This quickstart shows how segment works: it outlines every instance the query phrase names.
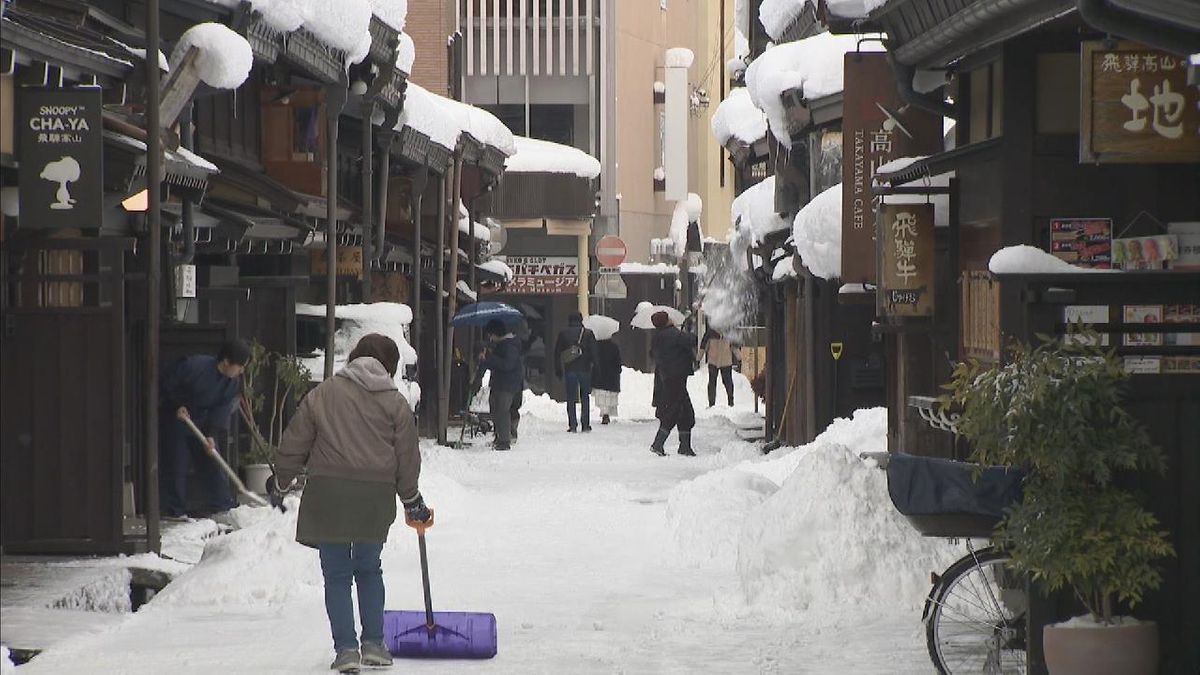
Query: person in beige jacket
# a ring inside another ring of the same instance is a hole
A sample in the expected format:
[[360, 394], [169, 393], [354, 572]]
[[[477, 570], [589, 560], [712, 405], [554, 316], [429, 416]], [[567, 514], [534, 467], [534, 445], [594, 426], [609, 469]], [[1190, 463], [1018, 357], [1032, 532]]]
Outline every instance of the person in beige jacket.
[[[346, 367], [305, 396], [282, 437], [274, 475], [267, 486], [277, 497], [280, 486], [289, 486], [302, 472], [308, 474], [297, 522], [296, 540], [319, 551], [325, 589], [325, 602], [336, 653], [331, 669], [341, 672], [356, 672], [360, 666], [389, 666], [393, 660], [383, 642], [384, 587], [380, 559], [383, 545], [397, 514], [396, 497], [403, 502], [406, 521], [430, 523], [433, 518], [418, 489], [421, 462], [415, 420], [407, 400], [399, 393], [393, 380], [399, 364], [399, 349], [393, 340], [377, 333], [364, 336], [350, 354]], [[355, 627], [351, 589], [352, 580], [357, 586], [362, 637], [361, 650]]]
[[708, 407], [715, 407], [717, 378], [719, 374], [726, 390], [728, 403], [731, 408], [734, 404], [734, 390], [732, 374], [734, 363], [738, 360], [737, 349], [730, 341], [713, 329], [709, 328], [702, 339], [701, 348], [705, 355], [705, 359], [708, 365]]

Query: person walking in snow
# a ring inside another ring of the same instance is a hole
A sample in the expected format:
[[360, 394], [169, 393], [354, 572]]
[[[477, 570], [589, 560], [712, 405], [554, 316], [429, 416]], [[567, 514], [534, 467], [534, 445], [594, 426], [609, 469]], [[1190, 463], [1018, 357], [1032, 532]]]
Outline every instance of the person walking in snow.
[[481, 356], [478, 377], [482, 378], [484, 371], [490, 371], [489, 410], [495, 430], [494, 450], [505, 451], [510, 449], [512, 441], [516, 439], [520, 420], [520, 409], [523, 399], [525, 365], [520, 340], [500, 320], [492, 319], [484, 328], [492, 344]]
[[[318, 550], [324, 581], [324, 598], [336, 655], [329, 668], [341, 672], [357, 672], [361, 666], [388, 666], [393, 660], [384, 643], [383, 623], [385, 591], [379, 556], [397, 514], [396, 499], [401, 498], [406, 522], [432, 524], [433, 515], [417, 489], [421, 463], [415, 419], [407, 399], [398, 391], [394, 381], [400, 357], [396, 342], [381, 334], [367, 334], [352, 349], [345, 367], [305, 396], [282, 437], [273, 476], [268, 479], [268, 490], [276, 501], [301, 473], [308, 473], [297, 522], [296, 541]], [[362, 644], [356, 632], [351, 593], [352, 582], [357, 588]]]
[[595, 341], [596, 351], [592, 374], [593, 391], [601, 417], [601, 424], [608, 425], [617, 414], [623, 364], [619, 347], [610, 337]]
[[687, 380], [695, 370], [696, 364], [695, 336], [672, 325], [666, 312], [660, 311], [651, 316], [654, 332], [651, 342], [651, 352], [655, 365], [655, 387], [653, 403], [660, 426], [650, 450], [661, 456], [665, 455], [664, 443], [673, 429], [678, 429], [679, 437], [678, 454], [688, 456], [696, 456], [691, 446], [691, 433], [695, 423], [695, 414], [687, 389]]
[[[568, 417], [568, 432], [574, 433], [578, 430], [585, 432], [591, 432], [590, 417], [591, 374], [595, 357], [595, 338], [593, 333], [582, 325], [582, 315], [576, 311], [568, 316], [568, 326], [558, 333], [554, 352], [556, 375], [564, 381], [566, 392], [566, 402]], [[576, 417], [576, 400], [580, 403], [580, 417]]]
[[167, 518], [183, 518], [187, 516], [187, 484], [189, 468], [194, 465], [205, 492], [201, 515], [209, 516], [227, 511], [237, 505], [231, 491], [228, 479], [216, 462], [205, 454], [205, 450], [187, 427], [184, 418], [189, 418], [203, 433], [209, 446], [216, 447], [217, 436], [226, 442], [231, 418], [242, 389], [241, 376], [251, 357], [251, 349], [243, 342], [235, 340], [223, 344], [216, 355], [195, 355], [186, 357], [166, 371], [160, 386], [160, 499], [163, 516]]
[[706, 361], [708, 365], [708, 404], [710, 408], [715, 406], [716, 400], [717, 377], [719, 373], [727, 395], [728, 404], [731, 408], [734, 404], [734, 389], [732, 373], [734, 364], [737, 360], [737, 348], [727, 339], [712, 328], [708, 328], [701, 342], [700, 348], [704, 352]]

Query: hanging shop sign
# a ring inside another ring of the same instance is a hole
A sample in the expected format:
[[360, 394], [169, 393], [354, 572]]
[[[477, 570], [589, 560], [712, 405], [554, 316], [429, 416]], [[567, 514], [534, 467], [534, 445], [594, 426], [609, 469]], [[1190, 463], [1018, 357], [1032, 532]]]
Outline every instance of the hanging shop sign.
[[882, 204], [879, 218], [881, 249], [877, 307], [880, 314], [892, 316], [931, 316], [934, 308], [934, 208], [932, 204]]
[[[364, 268], [362, 251], [362, 247], [338, 246], [336, 252], [336, 275], [361, 279], [363, 275]], [[326, 251], [322, 249], [313, 249], [311, 253], [310, 273], [314, 276], [324, 276], [327, 270], [326, 257]]]
[[1105, 218], [1086, 219], [1082, 218], [1069, 218], [1065, 219], [1051, 219], [1050, 224], [1050, 252], [1055, 256], [1074, 265], [1086, 268], [1107, 269], [1111, 267], [1112, 259], [1112, 220]]
[[513, 270], [513, 279], [503, 291], [508, 294], [543, 295], [568, 294], [578, 294], [578, 257], [536, 256], [507, 256], [503, 261]]
[[1115, 49], [1106, 48], [1102, 40], [1082, 43], [1082, 80], [1080, 161], [1102, 163], [1138, 163], [1193, 162], [1200, 154], [1200, 87], [1188, 84], [1186, 59], [1130, 42], [1120, 42]]
[[20, 161], [19, 184], [21, 199], [20, 225], [29, 228], [100, 228], [102, 217], [103, 182], [102, 95], [100, 88], [75, 89], [21, 89], [18, 123]]
[[943, 150], [942, 119], [915, 106], [907, 106], [900, 100], [892, 70], [885, 53], [875, 53], [846, 53], [845, 58], [842, 131], [842, 195], [842, 278], [845, 283], [874, 283], [876, 278], [875, 259], [875, 211], [879, 203], [870, 190], [877, 167], [900, 157], [929, 156]]

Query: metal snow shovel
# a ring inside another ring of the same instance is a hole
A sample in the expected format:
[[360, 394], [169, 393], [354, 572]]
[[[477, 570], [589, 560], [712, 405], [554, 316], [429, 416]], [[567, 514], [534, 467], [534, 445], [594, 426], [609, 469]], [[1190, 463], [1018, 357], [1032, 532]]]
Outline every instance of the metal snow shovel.
[[385, 643], [393, 656], [404, 658], [439, 658], [484, 659], [497, 655], [497, 628], [495, 615], [487, 613], [449, 612], [433, 612], [431, 598], [425, 532], [433, 524], [432, 509], [430, 520], [425, 523], [406, 520], [406, 524], [415, 529], [418, 536], [425, 606], [425, 611], [384, 611], [384, 629]]
[[233, 482], [237, 491], [255, 504], [261, 506], [269, 506], [269, 503], [254, 493], [248, 490], [238, 476], [229, 466], [217, 451], [215, 445], [209, 445], [208, 440], [194, 423], [188, 415], [180, 415], [176, 416], [185, 423], [205, 448], [207, 453]]

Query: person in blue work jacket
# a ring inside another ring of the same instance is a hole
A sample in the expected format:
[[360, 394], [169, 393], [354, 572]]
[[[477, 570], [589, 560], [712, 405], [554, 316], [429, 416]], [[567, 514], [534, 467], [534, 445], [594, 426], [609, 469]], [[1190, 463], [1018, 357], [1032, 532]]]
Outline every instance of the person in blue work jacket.
[[207, 516], [223, 512], [237, 505], [231, 491], [229, 481], [217, 463], [206, 455], [204, 447], [188, 428], [182, 418], [188, 416], [205, 436], [208, 444], [215, 445], [217, 435], [226, 440], [231, 418], [242, 391], [241, 376], [251, 357], [251, 350], [243, 341], [234, 340], [223, 344], [216, 355], [192, 355], [181, 360], [165, 372], [160, 385], [160, 498], [163, 518], [183, 518], [188, 515], [187, 483], [189, 468], [194, 466], [205, 492], [201, 512], [193, 515]]
[[524, 388], [524, 361], [520, 340], [501, 321], [492, 319], [485, 328], [492, 344], [480, 356], [478, 377], [482, 377], [483, 371], [491, 371], [489, 399], [489, 408], [495, 429], [494, 451], [508, 451], [517, 436]]

